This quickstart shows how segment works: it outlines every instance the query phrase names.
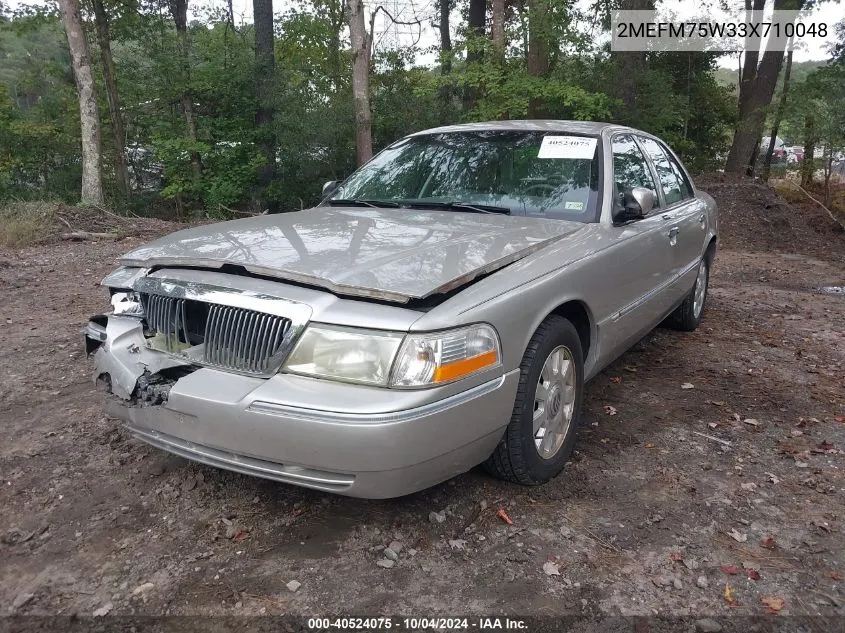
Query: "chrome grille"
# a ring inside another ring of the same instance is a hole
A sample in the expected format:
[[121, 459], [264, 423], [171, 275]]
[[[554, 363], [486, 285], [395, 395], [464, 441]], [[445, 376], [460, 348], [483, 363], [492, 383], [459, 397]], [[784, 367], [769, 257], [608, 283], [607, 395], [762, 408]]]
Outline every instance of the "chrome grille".
[[251, 374], [266, 374], [277, 369], [283, 359], [278, 358], [286, 334], [291, 326], [291, 320], [284, 317], [242, 308], [156, 294], [142, 293], [141, 297], [145, 309], [147, 328], [156, 334], [160, 334], [163, 339], [160, 343], [164, 351], [178, 354], [191, 347], [203, 345], [200, 357], [189, 355], [190, 360], [204, 364]]
[[178, 342], [188, 343], [188, 336], [186, 327], [185, 300], [171, 297], [154, 295], [142, 296], [148, 328], [158, 333], [162, 334], [167, 351], [174, 352], [178, 351]]
[[210, 305], [205, 334], [204, 361], [209, 364], [257, 374], [267, 373], [270, 368], [271, 361], [277, 353], [291, 322], [286, 318], [245, 309], [220, 305]]

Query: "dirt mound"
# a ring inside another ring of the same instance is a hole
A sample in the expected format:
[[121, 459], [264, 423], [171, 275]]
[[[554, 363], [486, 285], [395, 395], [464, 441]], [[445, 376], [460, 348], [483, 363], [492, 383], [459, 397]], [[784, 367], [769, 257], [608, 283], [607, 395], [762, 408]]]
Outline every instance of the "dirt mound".
[[711, 195], [718, 203], [721, 246], [731, 249], [753, 251], [806, 253], [820, 256], [841, 255], [845, 250], [845, 232], [840, 225], [831, 219], [823, 209], [809, 199], [788, 201], [773, 188], [747, 178], [738, 178], [718, 173], [705, 175], [696, 179], [697, 186]]
[[112, 234], [120, 238], [132, 236], [150, 238], [177, 230], [182, 227], [178, 224], [153, 218], [144, 218], [133, 216], [121, 216], [106, 210], [85, 207], [69, 206], [61, 203], [54, 209], [52, 227], [59, 238], [63, 237], [67, 238], [69, 233], [106, 234]]
[[128, 237], [149, 239], [180, 229], [182, 225], [157, 219], [132, 216], [122, 216], [107, 210], [98, 208], [72, 206], [59, 202], [42, 201], [38, 202], [16, 202], [0, 207], [0, 245], [14, 247], [48, 243], [64, 240], [118, 240]]

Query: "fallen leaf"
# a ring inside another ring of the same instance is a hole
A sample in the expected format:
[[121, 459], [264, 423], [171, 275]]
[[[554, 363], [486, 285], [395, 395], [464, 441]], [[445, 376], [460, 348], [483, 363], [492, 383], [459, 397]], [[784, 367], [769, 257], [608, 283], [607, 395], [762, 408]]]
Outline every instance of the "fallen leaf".
[[670, 560], [678, 562], [683, 561], [683, 557], [680, 552], [675, 552], [670, 555]]
[[831, 570], [827, 572], [827, 576], [832, 579], [838, 581], [842, 580], [842, 575], [838, 572], [834, 570]]
[[646, 443], [643, 447], [647, 449], [651, 449], [655, 448], [655, 445], [651, 443]]
[[835, 447], [830, 443], [825, 440], [820, 443], [814, 448], [811, 452], [819, 454], [826, 454], [835, 453], [836, 451]]
[[760, 598], [761, 603], [767, 607], [767, 613], [777, 613], [785, 607], [785, 601], [783, 598], [771, 596], [764, 596]]
[[759, 571], [749, 568], [745, 568], [745, 574], [749, 580], [760, 580], [761, 577]]
[[722, 596], [729, 605], [733, 606], [737, 606], [738, 604], [735, 598], [733, 588], [726, 582]]
[[681, 389], [686, 390], [693, 389], [694, 387], [695, 386], [691, 383], [687, 382], [681, 385]]
[[760, 541], [760, 546], [767, 549], [775, 549], [777, 545], [773, 536], [772, 535], [768, 535]]
[[732, 538], [736, 541], [743, 543], [747, 541], [747, 534], [744, 534], [737, 531], [736, 528], [732, 528], [728, 534]]
[[754, 427], [759, 426], [759, 424], [758, 420], [750, 418], [747, 418], [743, 420], [744, 423]]
[[839, 423], [845, 423], [845, 416], [841, 416], [837, 415], [838, 416], [834, 416], [834, 420]]
[[612, 376], [614, 377], [610, 377], [610, 382], [613, 383], [618, 384], [622, 382], [622, 377], [620, 376]]
[[239, 527], [237, 531], [232, 540], [236, 542], [241, 542], [247, 539], [249, 535], [249, 533], [245, 528]]
[[627, 371], [632, 373], [636, 373], [637, 372], [637, 368], [632, 366], [626, 366], [624, 367], [625, 371]]
[[736, 575], [740, 572], [736, 565], [721, 565], [720, 570], [726, 574], [731, 575]]
[[559, 567], [560, 567], [558, 563], [552, 561], [548, 561], [543, 564], [543, 569], [544, 573], [548, 576], [556, 576], [560, 575]]
[[513, 525], [513, 521], [512, 521], [503, 507], [499, 505], [497, 516], [501, 518], [505, 523], [509, 525]]
[[604, 411], [607, 415], [612, 416], [617, 414], [617, 409], [614, 407], [610, 405], [605, 405], [604, 407]]

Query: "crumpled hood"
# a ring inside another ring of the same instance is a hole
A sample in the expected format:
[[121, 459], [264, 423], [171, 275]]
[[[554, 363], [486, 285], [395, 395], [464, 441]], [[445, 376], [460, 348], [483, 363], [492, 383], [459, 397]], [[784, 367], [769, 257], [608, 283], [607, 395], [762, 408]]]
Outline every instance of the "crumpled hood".
[[425, 211], [404, 209], [338, 208], [321, 207], [293, 213], [260, 216], [185, 229], [154, 241], [127, 253], [120, 261], [124, 265], [142, 267], [186, 267], [219, 268], [226, 264], [241, 266], [252, 273], [319, 286], [341, 294], [372, 297], [402, 302], [450, 290], [466, 283], [476, 276], [501, 268], [585, 226], [575, 222], [526, 217], [446, 211]]

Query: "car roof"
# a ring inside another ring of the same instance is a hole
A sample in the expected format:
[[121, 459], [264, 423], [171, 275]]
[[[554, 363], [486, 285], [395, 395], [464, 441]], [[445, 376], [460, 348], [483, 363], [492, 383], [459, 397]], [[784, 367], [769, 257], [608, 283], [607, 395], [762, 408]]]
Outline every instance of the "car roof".
[[609, 129], [641, 132], [625, 126], [604, 122], [573, 121], [565, 120], [506, 120], [459, 124], [439, 127], [421, 131], [410, 136], [414, 136], [441, 133], [492, 131], [517, 131], [562, 132], [598, 136]]

